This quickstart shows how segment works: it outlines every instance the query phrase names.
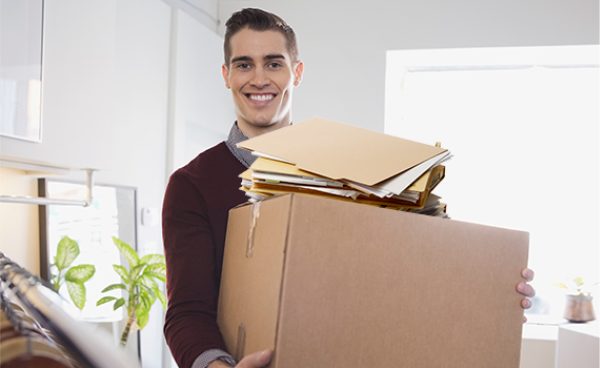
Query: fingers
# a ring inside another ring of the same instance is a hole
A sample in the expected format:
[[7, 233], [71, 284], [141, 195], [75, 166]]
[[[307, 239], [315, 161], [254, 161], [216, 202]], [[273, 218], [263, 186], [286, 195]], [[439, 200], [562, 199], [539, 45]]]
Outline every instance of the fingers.
[[533, 287], [525, 282], [522, 282], [518, 283], [516, 288], [519, 293], [527, 297], [534, 297], [535, 295], [535, 291]]
[[[532, 302], [528, 298], [531, 298], [535, 296], [535, 290], [532, 286], [527, 283], [532, 281], [534, 277], [534, 271], [528, 268], [524, 268], [521, 273], [522, 276], [526, 281], [518, 283], [516, 289], [520, 294], [526, 297], [526, 298], [522, 299], [520, 304], [523, 309], [527, 309], [532, 306]], [[527, 319], [524, 317], [523, 323], [525, 323]]]
[[528, 282], [532, 281], [533, 280], [535, 275], [533, 270], [529, 269], [530, 268], [526, 268], [522, 270], [522, 277]]
[[263, 350], [265, 351], [260, 351], [246, 356], [239, 362], [236, 368], [261, 368], [266, 366], [270, 363], [272, 356], [272, 350]]
[[[535, 291], [533, 287], [526, 282], [518, 283], [516, 288], [519, 293], [526, 297], [522, 299], [520, 304], [523, 309], [528, 309], [532, 307], [532, 302], [528, 298], [535, 297]], [[533, 271], [528, 269], [523, 270], [522, 275], [527, 281], [531, 281], [533, 278]], [[527, 320], [524, 316], [523, 322], [524, 324]]]

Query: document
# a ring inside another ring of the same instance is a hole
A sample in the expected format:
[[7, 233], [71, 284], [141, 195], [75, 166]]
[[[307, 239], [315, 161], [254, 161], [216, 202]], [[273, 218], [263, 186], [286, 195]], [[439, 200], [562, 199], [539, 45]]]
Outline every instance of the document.
[[304, 122], [276, 130], [238, 143], [238, 147], [253, 151], [258, 155], [271, 157], [294, 165], [298, 169], [337, 181], [345, 180], [370, 186], [374, 186], [437, 156], [447, 150], [443, 148], [416, 142], [344, 124], [318, 118], [314, 118]]
[[249, 169], [240, 174], [242, 189], [253, 202], [275, 195], [293, 192], [327, 196], [377, 206], [437, 215], [445, 215], [445, 205], [431, 192], [445, 176], [445, 167], [440, 165], [452, 157], [449, 151], [438, 146], [428, 145], [321, 119], [313, 119], [306, 122], [276, 130], [239, 143], [238, 146], [249, 150], [258, 157]]

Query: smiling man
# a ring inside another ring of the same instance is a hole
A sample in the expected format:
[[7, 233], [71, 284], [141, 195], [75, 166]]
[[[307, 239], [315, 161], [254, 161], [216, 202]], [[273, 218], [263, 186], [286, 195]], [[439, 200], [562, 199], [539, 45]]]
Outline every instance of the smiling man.
[[[188, 164], [174, 172], [169, 181], [163, 202], [163, 237], [167, 267], [167, 291], [169, 300], [164, 329], [166, 340], [179, 367], [209, 368], [223, 367], [256, 368], [266, 366], [271, 358], [272, 351], [256, 352], [245, 357], [237, 364], [226, 350], [216, 319], [228, 210], [246, 201], [243, 191], [239, 191], [240, 181], [238, 175], [252, 164], [254, 157], [249, 153], [236, 147], [235, 143], [291, 124], [292, 93], [301, 81], [304, 65], [299, 59], [294, 31], [279, 16], [257, 9], [244, 9], [233, 14], [226, 24], [224, 47], [225, 60], [222, 72], [226, 87], [231, 90], [237, 117], [227, 140], [201, 153]], [[520, 282], [516, 290], [527, 297], [533, 295], [533, 289], [525, 282]], [[529, 281], [533, 276], [530, 270], [524, 270], [523, 277]], [[529, 307], [529, 300], [525, 297], [522, 302], [523, 309]]]
[[[237, 364], [228, 353], [216, 322], [216, 315], [228, 210], [245, 201], [245, 195], [239, 190], [240, 182], [238, 175], [252, 164], [254, 157], [247, 152], [237, 148], [236, 143], [254, 136], [289, 125], [291, 121], [292, 90], [300, 84], [304, 65], [299, 59], [294, 31], [279, 16], [257, 9], [245, 9], [233, 14], [226, 24], [224, 47], [225, 59], [222, 72], [226, 87], [230, 89], [233, 97], [237, 119], [231, 129], [228, 139], [202, 153], [171, 176], [165, 195], [163, 206], [163, 236], [167, 266], [167, 290], [169, 302], [164, 329], [166, 340], [178, 365], [183, 368], [228, 367]], [[271, 352], [265, 351], [249, 355], [240, 361], [237, 366], [246, 368], [261, 367], [269, 363]]]

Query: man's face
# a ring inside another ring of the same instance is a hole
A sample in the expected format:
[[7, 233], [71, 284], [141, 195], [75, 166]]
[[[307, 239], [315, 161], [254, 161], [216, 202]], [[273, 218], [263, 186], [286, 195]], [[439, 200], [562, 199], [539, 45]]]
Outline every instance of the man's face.
[[233, 35], [230, 40], [231, 57], [228, 65], [223, 65], [222, 72], [227, 88], [231, 89], [236, 109], [238, 125], [246, 135], [253, 136], [289, 124], [291, 117], [292, 89], [300, 83], [304, 64], [298, 61], [292, 61], [288, 52], [284, 35], [279, 32], [270, 30], [264, 31], [256, 31], [246, 28]]

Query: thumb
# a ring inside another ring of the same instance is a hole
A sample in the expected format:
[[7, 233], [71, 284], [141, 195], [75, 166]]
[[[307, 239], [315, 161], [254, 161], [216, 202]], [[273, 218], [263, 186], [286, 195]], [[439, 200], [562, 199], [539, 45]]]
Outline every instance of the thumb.
[[264, 367], [270, 363], [272, 356], [272, 350], [264, 350], [257, 352], [253, 353], [246, 356], [239, 362], [236, 368], [259, 368]]

